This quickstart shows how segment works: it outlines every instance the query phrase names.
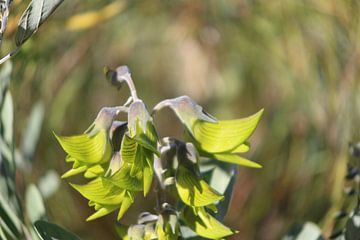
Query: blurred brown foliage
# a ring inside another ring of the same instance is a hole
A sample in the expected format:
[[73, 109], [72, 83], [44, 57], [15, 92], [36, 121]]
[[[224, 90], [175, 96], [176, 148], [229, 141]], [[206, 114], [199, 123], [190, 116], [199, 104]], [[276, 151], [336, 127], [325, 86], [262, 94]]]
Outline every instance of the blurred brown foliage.
[[[80, 1], [65, 1], [53, 16], [13, 59], [14, 69], [11, 87], [15, 98], [17, 139], [19, 139], [32, 106], [39, 100], [45, 104], [45, 119], [31, 177], [18, 180], [20, 189], [24, 187], [24, 182], [35, 181], [48, 169], [54, 169], [61, 174], [68, 168], [63, 160], [65, 156], [51, 134], [52, 130], [66, 135], [83, 132], [92, 121], [101, 107], [116, 105], [125, 101], [128, 95], [127, 89], [116, 90], [106, 82], [102, 72], [103, 66], [115, 67], [124, 63], [130, 67], [139, 93], [150, 109], [160, 100], [181, 95], [189, 95], [220, 119], [248, 116], [264, 106], [265, 114], [252, 140], [252, 151], [248, 157], [264, 165], [262, 170], [239, 168], [239, 174], [230, 210], [225, 223], [241, 231], [234, 239], [279, 239], [294, 221], [318, 221], [325, 229], [331, 228], [330, 216], [341, 196], [342, 177], [346, 164], [348, 141], [359, 139], [360, 97], [359, 70], [360, 50], [360, 2], [356, 0], [336, 1], [323, 0], [281, 1], [262, 0], [194, 1], [133, 1], [86, 0]], [[62, 181], [59, 191], [46, 202], [51, 220], [72, 230], [84, 239], [114, 239], [113, 216], [91, 222], [84, 221], [91, 211], [83, 198]], [[161, 135], [180, 135], [182, 130], [171, 112], [164, 111], [156, 119]], [[10, 39], [17, 21], [28, 1], [15, 1], [10, 18], [8, 37]], [[152, 208], [148, 204], [136, 203], [123, 222], [133, 221], [139, 211]], [[11, 44], [7, 43], [4, 49], [11, 49]]]

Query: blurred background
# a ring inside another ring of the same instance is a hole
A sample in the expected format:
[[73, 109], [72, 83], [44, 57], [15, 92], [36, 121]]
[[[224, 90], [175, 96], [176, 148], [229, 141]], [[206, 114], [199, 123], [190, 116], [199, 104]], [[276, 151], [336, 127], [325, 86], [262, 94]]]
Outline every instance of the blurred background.
[[[122, 104], [128, 97], [128, 89], [117, 90], [106, 82], [103, 73], [103, 66], [115, 67], [125, 64], [129, 66], [139, 94], [150, 110], [160, 100], [188, 94], [218, 119], [227, 119], [245, 117], [265, 107], [263, 119], [251, 140], [252, 150], [246, 156], [263, 165], [262, 169], [240, 168], [230, 210], [225, 219], [226, 224], [241, 231], [234, 239], [279, 239], [294, 222], [314, 221], [326, 230], [331, 228], [330, 217], [342, 197], [342, 181], [348, 157], [347, 144], [360, 139], [360, 68], [360, 2], [356, 0], [333, 1], [323, 0], [292, 0], [270, 1], [255, 0], [165, 1], [80, 0], [64, 2], [55, 13], [25, 45], [13, 59], [13, 70], [11, 87], [15, 103], [16, 138], [21, 148], [26, 148], [28, 142], [22, 135], [33, 128], [29, 116], [40, 119], [41, 132], [36, 151], [28, 157], [32, 164], [18, 164], [25, 172], [18, 175], [18, 187], [22, 192], [28, 182], [37, 182], [45, 176], [62, 175], [69, 167], [64, 160], [65, 155], [52, 135], [52, 131], [65, 135], [81, 133], [91, 124], [101, 107]], [[49, 188], [60, 188], [46, 200], [50, 220], [73, 231], [84, 239], [116, 239], [113, 225], [115, 217], [110, 216], [91, 222], [84, 221], [94, 211], [87, 206], [87, 202], [63, 180], [55, 184], [44, 184]], [[180, 136], [183, 129], [171, 111], [163, 110], [155, 119], [161, 135]], [[14, 48], [12, 41], [17, 22], [29, 1], [14, 0], [3, 53]], [[152, 209], [151, 200], [132, 206], [122, 223], [132, 222], [140, 211]]]

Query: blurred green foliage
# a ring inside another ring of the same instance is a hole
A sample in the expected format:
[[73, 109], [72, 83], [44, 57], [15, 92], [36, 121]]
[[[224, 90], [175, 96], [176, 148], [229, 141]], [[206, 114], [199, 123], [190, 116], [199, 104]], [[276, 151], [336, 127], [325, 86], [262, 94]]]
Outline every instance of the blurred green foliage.
[[[235, 239], [279, 239], [293, 222], [307, 220], [320, 223], [326, 229], [331, 229], [330, 217], [341, 196], [342, 180], [345, 172], [347, 144], [354, 138], [359, 138], [360, 117], [359, 50], [360, 2], [356, 0], [336, 1], [321, 0], [281, 1], [240, 0], [216, 1], [128, 1], [85, 0], [81, 1], [65, 1], [47, 23], [23, 47], [13, 59], [13, 70], [11, 87], [14, 99], [16, 139], [21, 139], [30, 113], [37, 102], [42, 101], [44, 108], [44, 119], [39, 144], [34, 156], [33, 173], [26, 177], [18, 177], [18, 188], [24, 190], [24, 182], [37, 179], [49, 169], [54, 169], [61, 174], [68, 168], [63, 161], [64, 155], [51, 134], [52, 129], [62, 134], [82, 133], [102, 106], [118, 105], [127, 99], [127, 89], [115, 90], [104, 79], [102, 69], [105, 65], [114, 67], [123, 64], [129, 65], [140, 95], [151, 107], [162, 99], [187, 94], [201, 104], [209, 112], [222, 118], [237, 118], [246, 116], [263, 107], [266, 109], [261, 123], [251, 141], [257, 151], [248, 153], [253, 160], [263, 165], [261, 170], [240, 168], [230, 211], [226, 218], [226, 224], [241, 231]], [[87, 223], [83, 221], [90, 213], [85, 201], [63, 181], [60, 190], [47, 200], [46, 206], [51, 219], [75, 232], [84, 239], [112, 239], [115, 235], [113, 224], [114, 216]], [[163, 130], [160, 135], [180, 136], [182, 129], [171, 111], [164, 111], [155, 118]], [[28, 2], [17, 0], [13, 5], [6, 38], [12, 38], [17, 21]], [[151, 209], [147, 202], [134, 204], [123, 223], [133, 222], [138, 213], [146, 208]], [[3, 53], [14, 47], [8, 40], [4, 44]], [[72, 17], [84, 13], [88, 13], [76, 21]], [[90, 24], [78, 24], [82, 21]]]

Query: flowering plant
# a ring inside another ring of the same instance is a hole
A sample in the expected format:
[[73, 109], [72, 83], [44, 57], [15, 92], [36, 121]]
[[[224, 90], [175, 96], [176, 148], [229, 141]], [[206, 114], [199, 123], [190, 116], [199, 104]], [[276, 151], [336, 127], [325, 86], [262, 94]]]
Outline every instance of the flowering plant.
[[[67, 178], [81, 173], [89, 181], [82, 185], [70, 183], [82, 196], [89, 200], [89, 205], [95, 209], [95, 213], [88, 217], [88, 221], [104, 216], [117, 210], [117, 219], [120, 220], [135, 200], [137, 193], [142, 192], [145, 197], [153, 187], [157, 194], [158, 202], [155, 213], [144, 212], [139, 215], [137, 223], [128, 227], [120, 226], [118, 231], [123, 239], [177, 239], [186, 235], [193, 234], [210, 239], [220, 239], [235, 233], [236, 231], [222, 224], [220, 217], [216, 215], [219, 206], [224, 200], [224, 195], [209, 184], [203, 175], [201, 169], [202, 163], [212, 163], [214, 167], [218, 161], [233, 164], [256, 168], [262, 166], [238, 155], [249, 150], [250, 146], [248, 139], [254, 131], [262, 115], [263, 109], [249, 117], [240, 119], [221, 121], [204, 111], [202, 107], [189, 97], [185, 96], [165, 100], [157, 104], [150, 113], [142, 100], [138, 96], [129, 70], [125, 65], [114, 70], [106, 69], [105, 73], [110, 82], [119, 87], [125, 84], [129, 87], [131, 95], [126, 103], [121, 106], [102, 108], [94, 121], [83, 134], [67, 137], [54, 134], [61, 146], [67, 154], [66, 161], [72, 163], [72, 168], [64, 174], [62, 178]], [[155, 128], [153, 116], [164, 107], [169, 107], [174, 112], [185, 128], [184, 136], [182, 140], [169, 137], [160, 138]], [[129, 119], [125, 122], [117, 121], [116, 116], [121, 112], [126, 112]], [[175, 204], [168, 201], [168, 196], [178, 199]]]

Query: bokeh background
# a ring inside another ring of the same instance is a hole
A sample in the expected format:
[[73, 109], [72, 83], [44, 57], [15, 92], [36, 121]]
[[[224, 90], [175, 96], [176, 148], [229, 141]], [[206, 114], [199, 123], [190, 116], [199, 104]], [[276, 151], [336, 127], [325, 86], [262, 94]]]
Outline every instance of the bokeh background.
[[[225, 223], [241, 231], [234, 239], [279, 239], [294, 222], [312, 221], [320, 224], [328, 235], [331, 228], [331, 216], [342, 196], [342, 181], [348, 157], [347, 144], [360, 139], [360, 68], [360, 2], [356, 0], [333, 1], [325, 0], [252, 0], [171, 1], [75, 0], [64, 2], [55, 13], [25, 45], [19, 54], [14, 57], [11, 87], [15, 103], [16, 136], [20, 148], [27, 144], [21, 139], [31, 126], [27, 121], [33, 111], [43, 118], [39, 140], [35, 154], [28, 157], [32, 164], [22, 166], [23, 170], [17, 177], [20, 193], [29, 182], [36, 182], [52, 170], [60, 175], [70, 167], [63, 162], [65, 155], [53, 137], [52, 131], [65, 135], [83, 132], [90, 125], [101, 107], [121, 104], [129, 97], [127, 88], [118, 90], [107, 83], [103, 75], [103, 66], [114, 67], [125, 64], [129, 66], [139, 94], [151, 109], [159, 100], [187, 94], [204, 106], [206, 110], [220, 119], [244, 117], [265, 108], [263, 119], [251, 140], [253, 150], [246, 156], [264, 165], [261, 170], [240, 167], [232, 203]], [[115, 217], [111, 216], [91, 222], [85, 222], [86, 217], [92, 213], [85, 200], [62, 179], [58, 188], [46, 201], [50, 220], [75, 232], [84, 239], [117, 239], [113, 226]], [[172, 112], [164, 110], [155, 119], [161, 135], [180, 136], [182, 128]], [[13, 48], [12, 39], [18, 19], [29, 1], [14, 0], [3, 53]], [[122, 223], [135, 220], [137, 212], [151, 208], [151, 197], [147, 201], [135, 204]], [[48, 184], [49, 189], [57, 185]]]

